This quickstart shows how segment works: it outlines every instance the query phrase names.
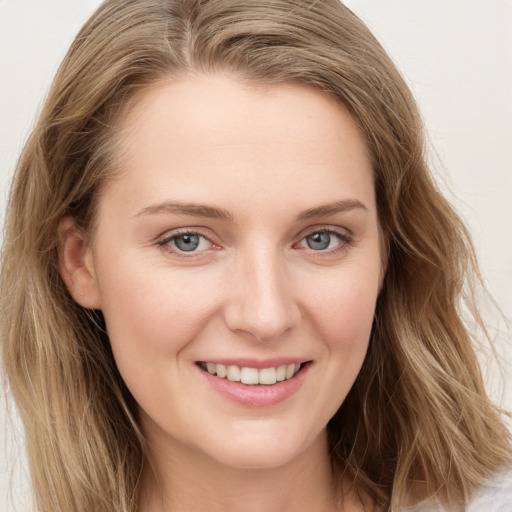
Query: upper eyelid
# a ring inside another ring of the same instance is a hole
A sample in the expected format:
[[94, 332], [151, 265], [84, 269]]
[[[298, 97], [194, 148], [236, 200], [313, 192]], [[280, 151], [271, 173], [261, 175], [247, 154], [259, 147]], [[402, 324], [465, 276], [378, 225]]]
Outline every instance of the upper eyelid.
[[307, 248], [303, 246], [299, 247], [303, 250], [309, 250], [317, 257], [331, 255], [345, 249], [345, 250], [354, 243], [354, 236], [352, 232], [345, 228], [330, 226], [317, 226], [302, 233], [301, 234], [293, 245], [294, 247], [298, 248], [297, 246], [303, 242], [309, 236], [316, 233], [325, 233], [334, 234], [339, 240], [339, 244], [333, 248], [325, 250], [316, 250]]
[[[207, 256], [212, 256], [212, 251], [219, 248], [217, 244], [208, 236], [201, 231], [196, 229], [179, 228], [174, 230], [168, 231], [156, 239], [155, 244], [161, 251], [172, 257], [177, 258], [182, 261], [187, 261], [191, 262], [196, 261], [202, 261]], [[172, 243], [173, 239], [183, 235], [196, 235], [205, 239], [211, 246], [202, 250], [183, 251]]]
[[[157, 246], [163, 251], [170, 254], [174, 254], [182, 258], [195, 258], [200, 257], [202, 253], [206, 253], [215, 248], [219, 248], [217, 243], [209, 236], [198, 230], [190, 229], [176, 229], [178, 230], [173, 230], [162, 235], [156, 239], [155, 244]], [[180, 250], [178, 247], [174, 247], [172, 243], [171, 243], [173, 239], [183, 235], [194, 235], [202, 237], [210, 244], [210, 247], [199, 251], [196, 250], [188, 252]]]
[[[188, 234], [202, 236], [212, 244], [215, 245], [221, 245], [220, 242], [215, 241], [215, 237], [208, 233], [206, 233], [207, 230], [200, 227], [187, 227], [183, 228], [177, 228], [166, 232], [156, 238], [155, 242], [162, 245], [169, 242], [175, 237]], [[300, 232], [293, 243], [294, 244], [298, 243], [311, 234], [319, 232], [324, 232], [333, 233], [342, 237], [343, 238], [353, 238], [353, 233], [347, 228], [329, 225], [315, 225], [304, 229]]]
[[201, 236], [206, 239], [212, 243], [216, 243], [212, 239], [213, 237], [200, 228], [176, 228], [178, 229], [169, 230], [160, 235], [156, 239], [156, 243], [168, 241], [175, 237], [182, 235], [196, 235]]
[[328, 232], [338, 234], [344, 236], [352, 237], [354, 236], [351, 230], [342, 227], [329, 225], [316, 225], [306, 229], [301, 232], [298, 238], [300, 240], [314, 233], [321, 232]]

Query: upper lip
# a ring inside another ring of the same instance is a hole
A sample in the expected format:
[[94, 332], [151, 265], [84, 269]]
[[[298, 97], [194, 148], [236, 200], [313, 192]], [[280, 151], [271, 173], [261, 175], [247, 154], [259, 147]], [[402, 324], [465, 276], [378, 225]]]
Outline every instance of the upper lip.
[[261, 369], [275, 367], [292, 364], [302, 364], [311, 361], [311, 359], [295, 357], [276, 357], [274, 358], [263, 359], [247, 358], [216, 358], [206, 359], [197, 362], [220, 364], [227, 366], [233, 366], [254, 368]]

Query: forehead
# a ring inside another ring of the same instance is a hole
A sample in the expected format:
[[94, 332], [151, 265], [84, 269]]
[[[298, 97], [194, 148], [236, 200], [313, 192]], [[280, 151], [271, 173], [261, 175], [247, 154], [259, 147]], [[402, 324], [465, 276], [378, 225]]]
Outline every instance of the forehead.
[[118, 183], [135, 191], [138, 200], [146, 189], [154, 195], [194, 194], [194, 201], [211, 202], [211, 195], [216, 192], [222, 200], [233, 201], [238, 194], [275, 195], [274, 199], [285, 200], [284, 194], [295, 197], [325, 195], [325, 201], [339, 200], [344, 194], [369, 197], [373, 192], [373, 174], [367, 148], [356, 124], [343, 106], [330, 96], [310, 87], [296, 84], [285, 84], [267, 87], [254, 86], [225, 75], [193, 76], [157, 84], [143, 93], [124, 116], [120, 125], [120, 149], [116, 158], [122, 171]]

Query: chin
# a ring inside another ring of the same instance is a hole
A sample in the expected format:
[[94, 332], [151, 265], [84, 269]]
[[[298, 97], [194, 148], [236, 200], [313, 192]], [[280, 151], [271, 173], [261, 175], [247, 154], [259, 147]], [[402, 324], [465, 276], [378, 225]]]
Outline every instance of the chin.
[[214, 457], [217, 462], [225, 466], [236, 469], [245, 470], [267, 470], [282, 467], [293, 461], [299, 454], [294, 451], [281, 451], [277, 453], [266, 450], [260, 450], [248, 448], [247, 449], [236, 453], [231, 453], [215, 454]]
[[238, 436], [231, 435], [227, 443], [218, 444], [213, 449], [208, 450], [211, 458], [222, 464], [233, 468], [254, 470], [278, 468], [286, 465], [304, 456], [311, 448], [327, 449], [326, 435], [321, 432], [314, 436], [308, 435], [304, 432], [300, 432], [300, 426], [295, 433], [289, 429], [277, 431], [270, 429], [259, 429], [256, 433], [253, 426], [251, 431], [240, 432]]

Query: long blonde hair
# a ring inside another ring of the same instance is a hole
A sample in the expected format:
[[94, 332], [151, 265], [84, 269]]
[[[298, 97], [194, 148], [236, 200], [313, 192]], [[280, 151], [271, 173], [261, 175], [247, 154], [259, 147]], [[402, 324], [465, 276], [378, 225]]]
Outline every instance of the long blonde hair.
[[229, 72], [253, 82], [268, 84], [295, 82], [311, 85], [334, 96], [348, 108], [365, 137], [373, 162], [379, 215], [388, 253], [388, 271], [379, 300], [368, 354], [352, 391], [328, 425], [332, 459], [353, 476], [355, 484], [384, 507], [395, 510], [414, 499], [436, 495], [443, 504], [461, 506], [484, 479], [510, 462], [510, 442], [497, 410], [487, 397], [473, 347], [475, 341], [460, 316], [463, 306], [483, 328], [474, 300], [465, 301], [479, 280], [473, 249], [464, 226], [434, 184], [426, 164], [422, 124], [413, 97], [388, 56], [360, 19], [336, 0], [107, 0], [81, 30], [61, 65], [37, 123], [23, 151], [16, 170], [7, 215], [1, 274], [1, 303], [3, 366], [25, 427], [27, 452], [39, 511], [136, 511], [138, 480], [145, 461], [144, 439], [138, 427], [137, 407], [117, 371], [100, 312], [84, 310], [72, 300], [58, 272], [58, 224], [65, 215], [72, 215], [85, 231], [93, 225], [97, 198], [105, 181], [114, 177], [116, 124], [132, 99], [159, 80], [192, 72]]

